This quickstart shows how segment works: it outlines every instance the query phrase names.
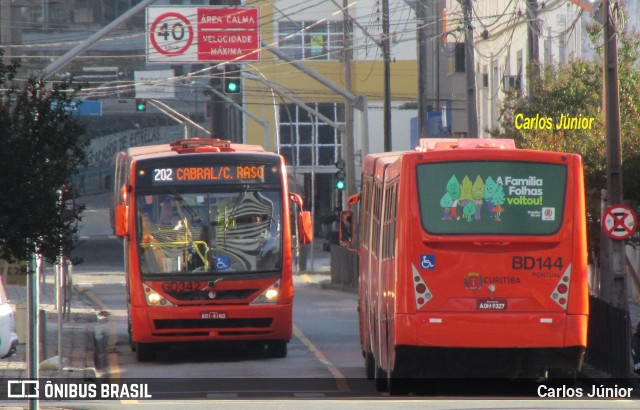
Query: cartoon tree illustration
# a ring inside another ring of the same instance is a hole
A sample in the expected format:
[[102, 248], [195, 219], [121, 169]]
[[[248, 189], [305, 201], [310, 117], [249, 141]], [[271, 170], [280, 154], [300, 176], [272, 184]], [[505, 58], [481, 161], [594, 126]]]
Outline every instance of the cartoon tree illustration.
[[442, 218], [442, 220], [450, 220], [451, 218], [451, 213], [450, 215], [452, 204], [453, 206], [453, 199], [450, 193], [446, 191], [440, 201], [440, 205], [443, 209]]
[[476, 222], [481, 220], [481, 210], [483, 202], [485, 191], [484, 182], [478, 174], [472, 186], [472, 194], [473, 202], [476, 208], [475, 218]]
[[500, 184], [498, 190], [494, 194], [492, 198], [493, 207], [493, 211], [495, 214], [495, 221], [501, 221], [501, 214], [505, 210], [502, 206], [505, 201], [505, 196], [503, 186]]
[[475, 205], [472, 201], [468, 201], [464, 207], [463, 210], [463, 217], [468, 221], [466, 222], [471, 222], [473, 221], [473, 217], [476, 213], [476, 209]]
[[469, 202], [473, 201], [472, 192], [472, 183], [468, 176], [465, 176], [461, 184], [460, 190], [461, 190], [459, 201], [464, 206]]
[[487, 208], [489, 214], [489, 218], [494, 218], [492, 198], [498, 189], [498, 185], [499, 186], [491, 176], [488, 176], [485, 183], [484, 188], [485, 186], [484, 199], [486, 200]]

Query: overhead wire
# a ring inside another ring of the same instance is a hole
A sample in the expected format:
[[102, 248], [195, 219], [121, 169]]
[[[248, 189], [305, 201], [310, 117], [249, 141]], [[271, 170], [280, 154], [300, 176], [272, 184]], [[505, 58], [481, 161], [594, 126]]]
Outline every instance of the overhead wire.
[[[415, 28], [407, 29], [408, 23], [405, 18], [404, 27], [401, 31], [396, 30], [396, 34], [400, 33], [403, 38], [399, 39], [398, 43], [402, 42], [415, 40], [415, 37], [404, 39], [405, 35], [410, 32], [415, 33]], [[182, 78], [197, 75], [201, 73], [206, 73], [212, 70], [212, 68], [207, 68], [191, 72], [174, 78], [178, 81]], [[304, 6], [297, 11], [310, 9], [323, 2], [313, 2], [306, 0], [305, 1], [298, 3], [297, 6]], [[317, 25], [328, 20], [327, 18], [318, 20], [312, 24], [306, 26], [294, 34], [305, 32]], [[114, 56], [109, 56], [105, 55], [101, 56], [93, 55], [88, 55], [80, 58], [94, 59], [103, 58], [114, 58]], [[365, 45], [360, 45], [351, 48], [354, 51], [364, 48], [366, 51], [368, 48], [367, 40], [364, 41]], [[403, 3], [402, 7], [397, 7], [394, 11], [399, 11], [404, 13], [406, 10], [406, 3]], [[142, 57], [145, 55], [139, 54], [135, 55], [128, 55], [122, 58]], [[276, 65], [288, 65], [287, 61], [273, 60], [277, 61]], [[371, 21], [371, 18], [375, 17], [375, 13], [373, 12], [368, 15], [364, 15]], [[147, 34], [141, 34], [130, 35], [123, 38], [130, 38]], [[436, 17], [433, 22], [425, 23], [424, 26], [429, 26], [433, 24], [437, 21]], [[282, 16], [282, 10], [274, 11], [273, 15], [280, 13]], [[118, 38], [122, 38], [124, 37], [114, 37], [112, 41], [118, 41]], [[443, 35], [439, 32], [435, 37], [439, 38]], [[284, 39], [279, 39], [273, 43], [277, 44]], [[373, 61], [372, 63], [372, 69], [367, 77], [369, 77], [373, 71]], [[342, 12], [339, 10], [331, 14], [334, 15]], [[376, 45], [376, 56], [379, 52], [379, 49]], [[280, 20], [275, 20], [268, 23], [271, 24]], [[362, 20], [363, 16], [360, 15], [357, 17]], [[455, 18], [451, 18], [450, 21], [455, 22]], [[43, 58], [42, 56], [32, 57], [35, 58]], [[134, 83], [128, 87], [135, 87]], [[322, 55], [319, 57], [323, 57], [326, 55]], [[402, 19], [397, 20], [402, 22]], [[296, 6], [289, 6], [292, 8]]]

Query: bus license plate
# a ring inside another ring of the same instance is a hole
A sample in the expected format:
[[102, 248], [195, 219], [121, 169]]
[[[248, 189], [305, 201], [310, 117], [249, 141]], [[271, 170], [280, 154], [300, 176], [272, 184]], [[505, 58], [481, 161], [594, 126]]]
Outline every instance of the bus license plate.
[[486, 299], [477, 300], [477, 310], [507, 310], [507, 304], [506, 300]]
[[201, 313], [201, 319], [227, 319], [227, 314], [226, 312], [212, 311], [206, 311]]

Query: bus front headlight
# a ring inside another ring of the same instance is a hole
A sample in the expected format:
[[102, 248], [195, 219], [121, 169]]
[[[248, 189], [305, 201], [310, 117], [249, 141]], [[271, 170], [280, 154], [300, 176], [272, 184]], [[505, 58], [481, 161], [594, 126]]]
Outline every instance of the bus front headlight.
[[268, 288], [264, 291], [250, 303], [251, 305], [262, 304], [277, 304], [279, 299], [279, 293], [280, 279], [274, 283]]
[[143, 284], [145, 294], [145, 298], [148, 306], [173, 306], [173, 304], [153, 289], [145, 284]]

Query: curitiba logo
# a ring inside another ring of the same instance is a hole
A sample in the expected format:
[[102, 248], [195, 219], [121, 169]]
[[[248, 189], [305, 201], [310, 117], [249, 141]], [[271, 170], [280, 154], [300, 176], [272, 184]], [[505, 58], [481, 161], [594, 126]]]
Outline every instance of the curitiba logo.
[[471, 290], [479, 290], [482, 286], [484, 282], [483, 278], [479, 273], [475, 272], [469, 272], [464, 279], [465, 288]]

